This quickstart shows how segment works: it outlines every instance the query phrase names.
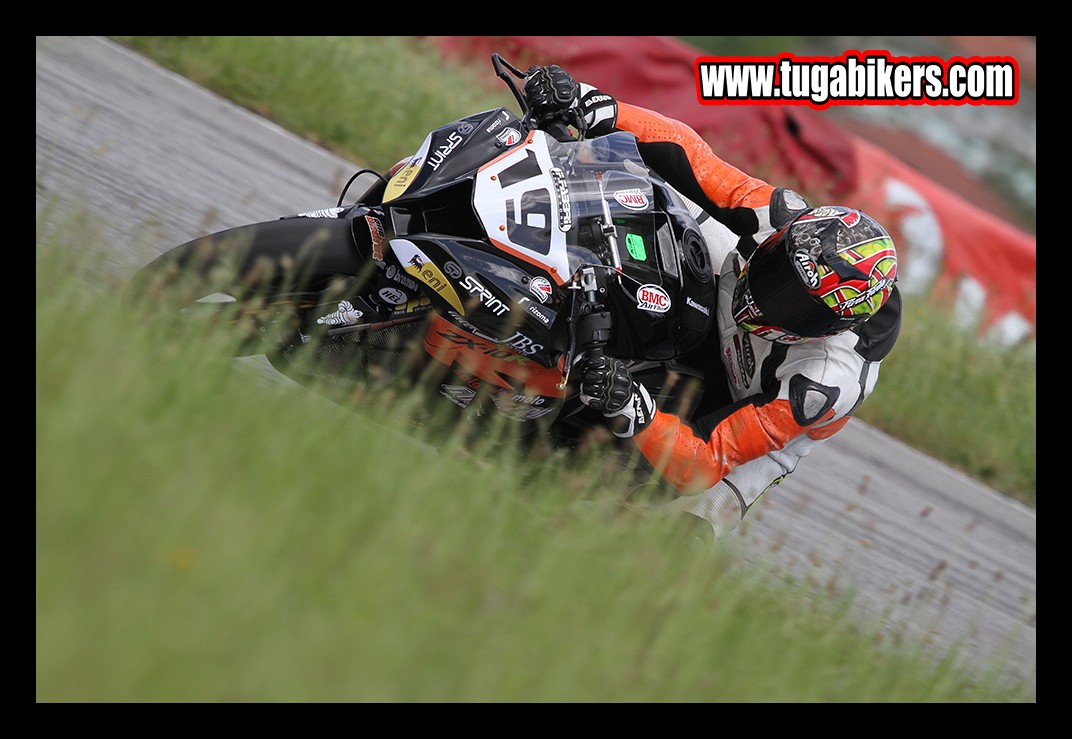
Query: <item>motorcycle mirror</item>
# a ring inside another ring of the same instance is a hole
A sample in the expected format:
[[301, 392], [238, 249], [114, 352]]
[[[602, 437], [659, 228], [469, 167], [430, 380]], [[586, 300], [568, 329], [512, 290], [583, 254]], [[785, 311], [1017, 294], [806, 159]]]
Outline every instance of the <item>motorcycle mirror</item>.
[[499, 53], [493, 53], [491, 58], [493, 66], [497, 76], [505, 82], [518, 102], [525, 119], [527, 119], [529, 112], [527, 104], [521, 91], [518, 85], [509, 75], [510, 72], [519, 79], [525, 79], [525, 73], [521, 71], [508, 62]]

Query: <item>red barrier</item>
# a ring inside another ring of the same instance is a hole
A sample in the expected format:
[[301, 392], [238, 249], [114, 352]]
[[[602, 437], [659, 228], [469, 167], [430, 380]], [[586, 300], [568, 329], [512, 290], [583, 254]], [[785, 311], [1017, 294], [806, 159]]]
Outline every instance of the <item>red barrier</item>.
[[1035, 237], [991, 215], [882, 150], [836, 126], [815, 111], [803, 106], [717, 106], [698, 103], [694, 61], [705, 54], [669, 36], [465, 36], [434, 38], [446, 54], [485, 60], [496, 50], [521, 69], [533, 64], [559, 64], [579, 79], [622, 99], [660, 112], [689, 124], [705, 138], [723, 159], [776, 185], [797, 188], [812, 202], [839, 202], [862, 209], [889, 227], [902, 255], [902, 289], [908, 294], [935, 294], [973, 308], [982, 328], [1003, 332], [1004, 341], [1035, 335]]

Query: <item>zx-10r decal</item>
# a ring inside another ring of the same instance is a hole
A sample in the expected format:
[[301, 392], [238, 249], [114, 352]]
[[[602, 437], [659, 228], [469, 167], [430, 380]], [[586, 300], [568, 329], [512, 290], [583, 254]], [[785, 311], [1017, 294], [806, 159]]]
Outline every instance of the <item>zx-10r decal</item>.
[[563, 377], [562, 361], [558, 367], [547, 368], [507, 347], [472, 334], [442, 318], [436, 317], [431, 323], [423, 341], [424, 348], [430, 357], [448, 366], [459, 367], [466, 372], [498, 387], [511, 389], [520, 394], [556, 397], [564, 397], [565, 389], [559, 387]]

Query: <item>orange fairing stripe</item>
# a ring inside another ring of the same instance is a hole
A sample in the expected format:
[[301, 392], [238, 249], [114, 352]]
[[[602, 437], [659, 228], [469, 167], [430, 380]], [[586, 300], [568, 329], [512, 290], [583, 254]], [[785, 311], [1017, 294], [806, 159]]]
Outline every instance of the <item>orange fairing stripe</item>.
[[749, 176], [721, 159], [713, 153], [710, 147], [694, 130], [685, 124], [644, 108], [619, 101], [617, 128], [634, 134], [642, 142], [669, 142], [682, 146], [699, 184], [707, 196], [720, 207], [738, 207], [759, 208], [769, 205], [774, 188], [762, 180]]
[[[788, 400], [777, 400], [762, 406], [745, 405], [720, 422], [706, 441], [696, 436], [690, 427], [682, 423], [677, 416], [659, 410], [651, 423], [634, 438], [639, 450], [670, 484], [684, 493], [700, 492], [714, 485], [736, 467], [785, 446], [789, 441], [808, 430], [795, 422]], [[831, 425], [841, 428], [841, 421]]]

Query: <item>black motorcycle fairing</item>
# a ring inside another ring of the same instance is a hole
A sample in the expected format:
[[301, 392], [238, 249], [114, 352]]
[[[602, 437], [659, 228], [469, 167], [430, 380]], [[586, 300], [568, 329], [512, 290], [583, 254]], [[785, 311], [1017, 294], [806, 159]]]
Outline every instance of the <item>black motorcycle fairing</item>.
[[389, 180], [382, 202], [400, 205], [415, 198], [424, 198], [442, 188], [451, 186], [461, 179], [467, 178], [475, 169], [521, 141], [523, 136], [520, 120], [506, 108], [497, 108], [468, 116], [445, 125], [431, 132], [408, 162]]
[[488, 251], [486, 243], [434, 234], [412, 234], [391, 239], [387, 270], [400, 268], [411, 281], [419, 283], [439, 315], [464, 328], [477, 331], [482, 338], [511, 348], [545, 367], [554, 367], [570, 349], [568, 320], [560, 320], [560, 312], [565, 308], [562, 295], [554, 290], [549, 280], [531, 274], [504, 256]]

